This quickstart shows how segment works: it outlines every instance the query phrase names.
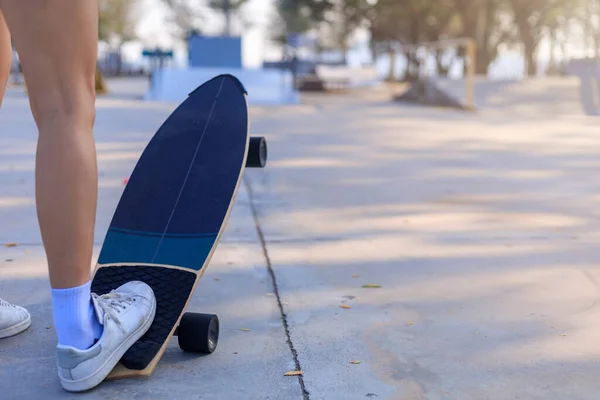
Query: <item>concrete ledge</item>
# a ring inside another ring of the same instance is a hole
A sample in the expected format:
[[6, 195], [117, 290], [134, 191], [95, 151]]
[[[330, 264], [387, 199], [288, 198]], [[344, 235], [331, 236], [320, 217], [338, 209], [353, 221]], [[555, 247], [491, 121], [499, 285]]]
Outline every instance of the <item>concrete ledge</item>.
[[289, 71], [249, 69], [203, 68], [167, 68], [153, 71], [152, 83], [144, 99], [150, 101], [158, 101], [181, 102], [187, 97], [189, 93], [203, 83], [220, 74], [231, 74], [237, 77], [243, 84], [248, 92], [248, 103], [255, 105], [299, 104], [299, 97], [298, 92], [292, 89], [292, 76]]

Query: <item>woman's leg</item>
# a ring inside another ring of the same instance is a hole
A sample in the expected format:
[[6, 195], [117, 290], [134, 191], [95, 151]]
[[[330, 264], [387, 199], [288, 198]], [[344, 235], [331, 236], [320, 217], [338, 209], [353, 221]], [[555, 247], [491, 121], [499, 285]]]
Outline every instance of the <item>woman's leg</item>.
[[[26, 330], [31, 324], [31, 318], [29, 314], [24, 308], [8, 303], [0, 298], [0, 339], [13, 336]], [[0, 10], [0, 109], [1, 107], [7, 82], [10, 74], [10, 70], [12, 59], [12, 47], [9, 32], [2, 13]]]
[[58, 338], [57, 361], [62, 385], [68, 390], [76, 391], [89, 389], [102, 381], [128, 348], [147, 331], [154, 316], [156, 304], [151, 288], [140, 282], [132, 282], [119, 289], [108, 298], [94, 298], [90, 291], [90, 275], [98, 184], [96, 154], [93, 130], [95, 115], [95, 76], [98, 30], [98, 6], [95, 0], [76, 1], [70, 0], [0, 0], [0, 5], [12, 34], [23, 68], [32, 110], [39, 132], [36, 162], [36, 198], [39, 222], [49, 267], [55, 326]]
[[[54, 304], [55, 320], [59, 342], [79, 348], [89, 347], [101, 332], [101, 327], [93, 317], [90, 301], [89, 285], [96, 206], [97, 188], [96, 154], [93, 133], [95, 106], [94, 74], [97, 54], [97, 7], [94, 1], [55, 0], [50, 2], [41, 0], [0, 0], [0, 4], [17, 48], [26, 78], [31, 107], [39, 132], [36, 161], [36, 200], [39, 223], [47, 257]], [[71, 289], [64, 293], [59, 289]]]
[[39, 130], [36, 166], [36, 198], [40, 227], [49, 265], [52, 288], [65, 288], [83, 285], [90, 279], [90, 272], [98, 185], [97, 178], [96, 153], [93, 132], [95, 113], [95, 93], [94, 74], [96, 65], [98, 21], [96, 1], [84, 1], [0, 0], [1, 7], [6, 17], [17, 48], [26, 78], [32, 111]]
[[10, 35], [2, 12], [0, 10], [0, 107], [1, 109], [3, 99], [11, 68], [12, 60], [12, 47]]

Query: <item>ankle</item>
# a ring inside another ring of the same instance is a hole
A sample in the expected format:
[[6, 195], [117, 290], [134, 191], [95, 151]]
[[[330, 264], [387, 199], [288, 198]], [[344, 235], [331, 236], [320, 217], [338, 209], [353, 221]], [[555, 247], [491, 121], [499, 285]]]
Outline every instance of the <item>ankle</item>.
[[59, 344], [61, 345], [74, 347], [83, 350], [89, 348], [101, 334], [102, 328], [96, 316], [91, 300], [91, 282], [88, 282], [83, 285], [77, 287], [62, 289], [52, 289], [52, 295], [55, 327]]

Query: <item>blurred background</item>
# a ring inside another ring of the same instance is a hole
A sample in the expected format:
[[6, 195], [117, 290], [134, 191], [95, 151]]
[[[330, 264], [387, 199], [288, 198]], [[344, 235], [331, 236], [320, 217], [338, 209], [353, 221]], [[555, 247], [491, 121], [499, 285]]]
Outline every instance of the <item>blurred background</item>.
[[[423, 58], [417, 56], [401, 46], [457, 38], [472, 38], [477, 46], [476, 73], [494, 79], [518, 78], [529, 76], [565, 74], [568, 61], [575, 59], [597, 58], [600, 46], [600, 0], [100, 0], [99, 66], [104, 76], [149, 74], [154, 65], [152, 57], [144, 56], [144, 49], [168, 51], [168, 67], [190, 68], [190, 36], [210, 37], [227, 36], [241, 39], [241, 66], [250, 69], [276, 67], [298, 55], [297, 72], [309, 72], [319, 65], [345, 66], [351, 68], [371, 68], [378, 78], [390, 80], [407, 80], [421, 68], [432, 74], [462, 76], [464, 64], [460, 50], [441, 48]], [[15, 61], [15, 81], [19, 64]]]

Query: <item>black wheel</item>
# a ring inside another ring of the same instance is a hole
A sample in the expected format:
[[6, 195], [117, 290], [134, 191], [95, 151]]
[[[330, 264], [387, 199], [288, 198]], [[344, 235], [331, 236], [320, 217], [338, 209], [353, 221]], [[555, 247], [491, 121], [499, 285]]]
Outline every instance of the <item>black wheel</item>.
[[184, 351], [189, 352], [210, 354], [216, 349], [219, 335], [219, 321], [217, 315], [196, 313], [185, 313], [182, 317], [177, 331], [179, 347]]
[[263, 168], [266, 166], [267, 158], [267, 143], [265, 137], [252, 137], [250, 138], [248, 154], [246, 164], [246, 168]]

